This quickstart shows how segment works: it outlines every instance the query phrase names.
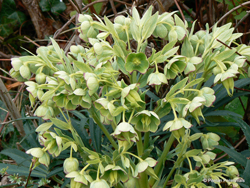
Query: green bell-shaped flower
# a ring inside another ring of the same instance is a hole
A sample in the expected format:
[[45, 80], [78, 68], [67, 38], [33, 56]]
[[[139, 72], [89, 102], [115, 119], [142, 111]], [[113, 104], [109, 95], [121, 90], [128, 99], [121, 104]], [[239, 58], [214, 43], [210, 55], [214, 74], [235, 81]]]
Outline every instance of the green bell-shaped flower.
[[68, 157], [70, 158], [65, 159], [63, 164], [64, 172], [67, 174], [74, 171], [78, 171], [79, 165], [79, 163], [77, 159], [72, 157]]
[[185, 61], [185, 57], [184, 56], [180, 56], [178, 55], [174, 57], [165, 65], [164, 70], [164, 74], [166, 75], [167, 79], [174, 79], [178, 74], [182, 73], [187, 65]]
[[107, 182], [103, 179], [98, 179], [94, 181], [90, 184], [90, 188], [110, 188], [110, 187]]
[[89, 90], [89, 95], [92, 96], [99, 88], [99, 82], [96, 75], [93, 73], [88, 73], [88, 72], [84, 74], [84, 77], [86, 81], [87, 86]]
[[76, 182], [83, 184], [81, 185], [85, 184], [83, 185], [88, 185], [88, 181], [89, 182], [93, 181], [90, 175], [87, 174], [83, 171], [78, 172], [80, 171], [73, 171], [69, 173], [64, 177], [71, 178]]
[[199, 95], [197, 96], [204, 98], [206, 100], [204, 104], [206, 107], [210, 107], [214, 102], [216, 98], [214, 94], [215, 93], [214, 90], [208, 87], [204, 87], [199, 91]]
[[199, 116], [203, 117], [204, 120], [204, 117], [201, 111], [201, 109], [206, 102], [206, 99], [202, 97], [195, 97], [195, 98], [186, 105], [185, 105], [183, 109], [182, 114], [185, 118], [185, 115], [186, 117], [188, 110], [194, 118], [195, 118], [198, 123], [200, 123], [199, 118]]
[[229, 166], [226, 170], [226, 174], [232, 179], [239, 176], [239, 174], [238, 169], [234, 166]]
[[203, 149], [206, 150], [213, 150], [214, 148], [213, 146], [220, 144], [217, 142], [221, 139], [220, 138], [217, 134], [213, 133], [206, 133], [208, 134], [203, 134], [201, 137], [201, 141]]
[[60, 152], [61, 154], [62, 148], [62, 138], [58, 136], [53, 132], [50, 132], [48, 131], [44, 133], [43, 136], [45, 139], [44, 145], [45, 147], [52, 156], [55, 157], [59, 156]]
[[134, 71], [138, 71], [143, 74], [146, 73], [147, 69], [148, 69], [149, 65], [146, 55], [143, 53], [130, 53], [127, 57], [125, 65], [126, 70], [131, 73]]
[[141, 132], [146, 132], [150, 131], [152, 132], [156, 132], [160, 123], [160, 119], [156, 113], [151, 111], [145, 110], [142, 111], [137, 113], [132, 120], [131, 123], [134, 124], [136, 129]]
[[186, 59], [187, 65], [184, 71], [185, 74], [189, 74], [190, 72], [194, 72], [196, 69], [196, 65], [200, 64], [202, 62], [202, 58], [200, 57], [199, 57], [193, 56], [195, 57], [187, 58]]
[[128, 175], [125, 170], [120, 167], [121, 166], [110, 164], [108, 164], [104, 169], [104, 175], [103, 173], [102, 178], [109, 181], [110, 183], [110, 188], [113, 185], [115, 185], [121, 181], [124, 182], [126, 182], [128, 179], [129, 178]]
[[38, 162], [41, 164], [43, 164], [48, 167], [48, 166], [50, 163], [50, 158], [48, 153], [46, 152], [41, 148], [33, 148], [26, 151], [27, 154], [31, 154], [34, 157], [38, 158]]
[[19, 71], [20, 67], [24, 64], [23, 63], [19, 58], [11, 58], [11, 62], [12, 66], [15, 71]]
[[135, 142], [139, 140], [138, 136], [136, 132], [133, 127], [133, 126], [126, 122], [123, 122], [119, 124], [116, 128], [114, 132], [114, 133], [110, 134], [112, 135], [116, 138], [122, 141]]
[[94, 103], [96, 108], [100, 111], [101, 115], [105, 117], [109, 120], [112, 121], [113, 119], [112, 113], [114, 112], [115, 108], [115, 107], [112, 102], [111, 103], [108, 99], [104, 98], [99, 98], [99, 99], [94, 102], [96, 103]]
[[234, 89], [234, 82], [233, 77], [234, 77], [239, 73], [238, 70], [238, 65], [234, 64], [232, 64], [228, 70], [224, 71], [223, 71], [215, 76], [214, 83], [215, 83], [219, 82], [218, 83], [222, 82], [223, 85], [227, 91], [228, 95], [231, 96], [232, 96]]
[[163, 132], [164, 131], [170, 128], [171, 133], [172, 131], [182, 129], [180, 128], [185, 127], [187, 129], [191, 127], [192, 125], [191, 123], [187, 121], [183, 118], [177, 118], [171, 121], [167, 122], [163, 128]]
[[163, 73], [155, 72], [156, 73], [152, 73], [148, 76], [147, 83], [149, 83], [149, 85], [161, 85], [162, 83], [167, 84], [167, 80], [165, 75]]

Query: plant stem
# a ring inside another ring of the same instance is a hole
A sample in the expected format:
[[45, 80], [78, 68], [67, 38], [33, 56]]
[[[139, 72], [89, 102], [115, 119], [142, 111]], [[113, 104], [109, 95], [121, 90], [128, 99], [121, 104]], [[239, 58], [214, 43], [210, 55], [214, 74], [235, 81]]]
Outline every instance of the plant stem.
[[144, 151], [148, 148], [150, 136], [150, 132], [146, 132], [144, 135]]
[[138, 135], [139, 139], [139, 141], [137, 143], [137, 148], [138, 156], [140, 156], [140, 158], [143, 154], [143, 148], [142, 139], [141, 132], [137, 131], [136, 131]]
[[[156, 175], [159, 176], [159, 174], [161, 170], [161, 169], [163, 166], [163, 162], [164, 162], [169, 151], [175, 139], [174, 135], [173, 134], [172, 132], [170, 137], [159, 159], [158, 158], [158, 162], [154, 169]], [[154, 178], [150, 177], [149, 182], [150, 187], [152, 187], [156, 180]]]
[[136, 83], [137, 83], [137, 78], [136, 78], [137, 76], [137, 72], [135, 71], [132, 72], [131, 81], [130, 80], [131, 84]]
[[[140, 187], [141, 188], [149, 188], [148, 180], [146, 172], [142, 172], [141, 174], [140, 172], [140, 178], [138, 179]], [[141, 132], [137, 131], [136, 131], [138, 135], [139, 139], [139, 141], [137, 143], [137, 148], [138, 156], [141, 157], [142, 157], [143, 153], [143, 148], [142, 139]]]
[[[186, 152], [186, 148], [185, 150], [187, 142], [185, 142], [182, 147], [181, 151], [178, 155], [178, 158], [174, 164], [174, 165], [167, 177], [167, 179], [166, 179], [164, 184], [163, 187], [167, 187], [166, 186], [170, 178], [177, 167], [180, 167], [180, 165], [185, 158], [184, 156], [183, 158], [183, 154]], [[191, 170], [192, 172], [192, 169]]]
[[118, 146], [114, 139], [113, 139], [108, 131], [105, 127], [101, 122], [98, 117], [93, 107], [91, 107], [91, 109], [89, 111], [92, 117], [96, 123], [101, 129], [105, 135], [111, 143], [114, 148], [117, 149], [118, 149]]
[[166, 186], [170, 178], [175, 170], [179, 165], [179, 163], [180, 163], [185, 159], [181, 156], [182, 157], [178, 158], [176, 162], [175, 163], [175, 164], [168, 175], [166, 180], [165, 181], [164, 185], [163, 186], [163, 187], [167, 187]]

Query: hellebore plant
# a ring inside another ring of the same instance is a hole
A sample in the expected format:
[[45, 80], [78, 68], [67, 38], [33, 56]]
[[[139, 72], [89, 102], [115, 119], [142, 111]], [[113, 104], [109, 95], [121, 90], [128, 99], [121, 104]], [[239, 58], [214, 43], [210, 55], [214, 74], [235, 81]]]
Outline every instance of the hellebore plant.
[[[202, 112], [202, 108], [212, 106], [216, 98], [214, 90], [202, 85], [214, 74], [214, 84], [222, 83], [229, 95], [233, 95], [234, 87], [234, 78], [243, 71], [246, 65], [245, 60], [250, 58], [250, 48], [244, 45], [228, 48], [242, 34], [234, 34], [230, 23], [221, 27], [213, 26], [212, 33], [208, 29], [193, 34], [195, 22], [189, 32], [187, 28], [187, 21], [183, 22], [175, 13], [152, 14], [151, 6], [141, 19], [135, 7], [132, 11], [132, 16], [125, 17], [121, 16], [116, 17], [113, 23], [104, 16], [104, 22], [97, 17], [98, 21], [94, 21], [90, 15], [78, 15], [80, 24], [78, 28], [80, 38], [89, 44], [87, 48], [77, 45], [72, 45], [67, 55], [52, 38], [52, 46], [37, 48], [37, 55], [27, 56], [12, 59], [11, 75], [21, 81], [25, 81], [32, 106], [40, 100], [40, 104], [36, 110], [35, 115], [41, 117], [46, 121], [35, 130], [39, 133], [39, 140], [43, 148], [34, 148], [27, 151], [36, 161], [34, 167], [40, 164], [48, 166], [51, 161], [50, 157], [58, 157], [60, 153], [70, 147], [70, 157], [65, 160], [63, 166], [66, 177], [71, 179], [70, 184], [72, 188], [79, 187], [101, 188], [112, 187], [142, 188], [157, 187], [167, 187], [170, 179], [174, 180], [171, 187], [210, 187], [203, 179], [213, 179], [238, 178], [239, 174], [232, 162], [213, 163], [216, 154], [212, 152], [214, 146], [219, 144], [220, 137], [213, 133], [192, 133], [191, 129], [194, 121], [201, 125], [205, 120]], [[78, 133], [72, 125], [70, 110], [86, 109], [83, 113], [94, 121], [93, 126], [99, 126], [109, 143], [105, 148], [109, 148], [109, 152], [98, 152], [86, 147]], [[158, 138], [155, 133], [171, 134], [160, 153], [155, 152], [154, 148], [158, 149], [154, 143]], [[158, 51], [149, 45], [151, 36], [164, 40], [166, 45]], [[175, 163], [167, 174], [165, 167], [165, 161], [170, 159]], [[192, 149], [191, 143], [199, 140], [203, 149]], [[191, 170], [185, 173], [179, 169], [184, 166]], [[164, 117], [172, 113], [172, 118], [165, 122]], [[28, 81], [31, 77], [34, 73], [36, 82]], [[150, 93], [158, 96], [157, 100], [150, 98]], [[171, 147], [176, 139], [177, 144], [176, 148]], [[193, 169], [192, 162], [196, 163], [197, 169]], [[64, 120], [58, 118], [59, 113]], [[234, 183], [234, 188], [239, 185]], [[114, 41], [111, 45], [108, 41]], [[72, 157], [73, 153], [77, 158]], [[196, 120], [191, 121], [192, 117]]]

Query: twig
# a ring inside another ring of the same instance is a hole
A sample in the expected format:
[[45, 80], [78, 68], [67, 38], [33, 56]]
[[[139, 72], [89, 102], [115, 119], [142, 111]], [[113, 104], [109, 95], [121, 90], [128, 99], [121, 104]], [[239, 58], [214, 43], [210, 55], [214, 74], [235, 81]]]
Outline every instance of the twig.
[[[230, 49], [232, 49], [232, 48], [220, 40], [218, 39], [216, 39], [216, 40], [225, 46]], [[238, 52], [236, 51], [235, 53], [241, 56], [243, 56]], [[246, 58], [246, 62], [250, 65], [250, 63]]]
[[28, 183], [33, 169], [35, 162], [36, 164], [37, 158], [34, 160], [32, 160], [32, 164], [29, 170], [29, 175], [28, 175], [26, 183], [24, 187], [27, 188]]
[[41, 46], [26, 36], [24, 36], [24, 38], [32, 43], [38, 47], [39, 47]]
[[[243, 142], [246, 140], [246, 137], [244, 136], [237, 145], [234, 146], [235, 149]], [[225, 154], [221, 156], [214, 160], [214, 162], [216, 162], [225, 157], [229, 154], [226, 153]]]
[[244, 111], [245, 113], [246, 111], [246, 110], [242, 100], [240, 96], [239, 95], [239, 99]]
[[[75, 15], [71, 17], [59, 30], [57, 30], [53, 37], [54, 39], [57, 38], [60, 33], [74, 20], [76, 16]], [[50, 45], [51, 45], [52, 42], [51, 41], [47, 44]]]
[[12, 56], [13, 55], [6, 54], [0, 51], [0, 57], [2, 57], [10, 59]]
[[174, 1], [176, 5], [179, 10], [182, 17], [183, 21], [185, 21], [185, 17], [182, 10], [179, 5], [177, 1], [178, 0], [174, 0]]
[[235, 7], [229, 11], [218, 20], [217, 25], [219, 23], [230, 14], [236, 10], [242, 7], [243, 6], [250, 4], [250, 1], [243, 3], [236, 7]]
[[117, 12], [115, 7], [114, 2], [113, 0], [109, 0], [109, 1], [111, 5], [111, 7], [116, 18], [117, 15]]
[[78, 13], [81, 13], [81, 11], [77, 4], [76, 4], [71, 0], [69, 0], [70, 3], [75, 9]]
[[247, 14], [238, 22], [234, 29], [235, 31], [243, 21], [249, 16], [250, 12], [248, 11], [246, 11]]
[[166, 12], [164, 7], [161, 1], [160, 0], [156, 0], [158, 3], [161, 9], [162, 13], [165, 12]]
[[0, 77], [6, 80], [14, 81], [18, 81], [15, 79], [14, 79], [0, 75]]
[[[53, 37], [54, 39], [57, 38], [60, 33], [74, 20], [76, 16], [75, 15], [71, 17], [62, 27], [58, 30], [57, 31]], [[89, 7], [97, 3], [105, 2], [108, 0], [97, 0], [93, 2], [86, 5], [82, 10], [83, 11], [87, 10]], [[51, 41], [47, 44], [50, 45], [51, 45], [52, 42]]]
[[191, 9], [189, 7], [182, 2], [179, 3], [179, 4], [182, 9], [193, 19], [195, 20], [196, 14], [194, 11], [190, 11], [192, 12], [188, 11]]
[[233, 88], [238, 90], [250, 92], [250, 90], [241, 88], [235, 87]]
[[[12, 119], [17, 119], [21, 118], [20, 112], [18, 110], [6, 88], [1, 79], [0, 80], [0, 96], [2, 101], [3, 101], [9, 112], [7, 113], [11, 115]], [[15, 124], [17, 129], [21, 136], [25, 136], [25, 132], [23, 127], [23, 123], [22, 120], [19, 120], [18, 122], [17, 120]], [[2, 125], [1, 130], [2, 132], [3, 126], [3, 125]], [[17, 96], [19, 94], [18, 92]]]
[[132, 6], [132, 4], [122, 1], [118, 0], [113, 0], [116, 2], [127, 5], [128, 6]]

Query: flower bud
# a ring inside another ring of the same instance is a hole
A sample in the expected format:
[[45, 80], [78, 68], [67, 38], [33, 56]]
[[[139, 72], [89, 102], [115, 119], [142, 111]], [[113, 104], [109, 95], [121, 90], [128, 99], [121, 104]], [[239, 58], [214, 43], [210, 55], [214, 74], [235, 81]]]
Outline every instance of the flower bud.
[[122, 16], [117, 16], [114, 21], [116, 24], [124, 25], [125, 23], [125, 17], [121, 15]]
[[19, 71], [20, 67], [23, 65], [22, 61], [18, 58], [12, 58], [11, 61], [11, 63], [15, 71]]
[[128, 181], [124, 183], [125, 187], [126, 188], [135, 188], [136, 186], [136, 179], [134, 177], [130, 176], [129, 175], [129, 180]]
[[181, 129], [175, 130], [172, 132], [175, 138], [178, 140], [185, 135], [185, 129], [183, 126]]
[[79, 46], [73, 45], [70, 47], [70, 51], [75, 54], [78, 54], [80, 51], [78, 47]]
[[102, 179], [99, 179], [94, 181], [90, 184], [90, 188], [109, 188], [109, 186], [106, 181]]
[[95, 51], [97, 55], [101, 55], [103, 52], [103, 48], [101, 44], [99, 43], [95, 43], [93, 47], [94, 47], [94, 51]]
[[216, 66], [217, 67], [214, 67], [212, 71], [214, 75], [216, 75], [220, 73], [221, 73], [221, 71], [220, 67]]
[[25, 65], [22, 65], [20, 68], [20, 73], [23, 78], [29, 79], [31, 77], [31, 73], [29, 67]]
[[46, 80], [46, 75], [44, 73], [41, 73], [37, 74], [35, 78], [37, 82], [37, 83], [42, 84], [44, 84]]
[[11, 68], [9, 72], [11, 77], [15, 78], [20, 77], [20, 75], [19, 71], [15, 71], [14, 68]]
[[85, 22], [82, 22], [81, 26], [81, 30], [85, 33], [90, 29], [91, 25], [92, 24], [88, 21], [83, 21]]
[[67, 174], [71, 172], [76, 171], [78, 170], [79, 164], [78, 160], [75, 158], [68, 158], [64, 161], [63, 165], [65, 174], [66, 173]]
[[167, 36], [168, 32], [167, 28], [162, 24], [159, 24], [158, 26], [157, 24], [156, 31], [157, 36], [159, 36], [161, 38], [165, 38]]
[[79, 14], [78, 21], [80, 22], [89, 21], [93, 21], [92, 17], [90, 15], [84, 14], [86, 15]]
[[239, 174], [239, 173], [236, 167], [234, 166], [229, 166], [226, 170], [226, 174], [231, 178], [233, 178], [240, 175]]

